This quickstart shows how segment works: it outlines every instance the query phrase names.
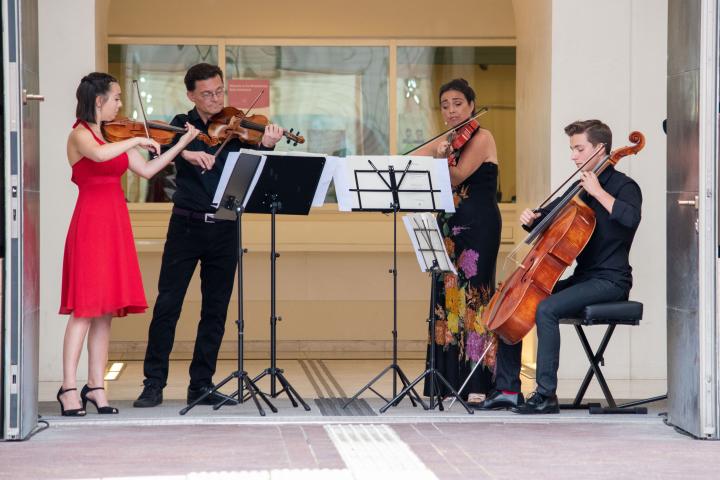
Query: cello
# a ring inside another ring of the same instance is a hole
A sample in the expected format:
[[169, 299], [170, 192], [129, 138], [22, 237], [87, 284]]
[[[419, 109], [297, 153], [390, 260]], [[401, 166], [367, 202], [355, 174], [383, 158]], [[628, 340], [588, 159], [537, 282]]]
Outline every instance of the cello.
[[[571, 265], [587, 244], [595, 228], [595, 215], [593, 210], [578, 197], [585, 190], [578, 184], [568, 190], [554, 208], [544, 217], [535, 223], [524, 242], [533, 246], [516, 269], [496, 290], [481, 317], [484, 324], [507, 344], [517, 344], [535, 326], [535, 315], [539, 303], [552, 294], [553, 288], [567, 267]], [[628, 136], [632, 145], [616, 149], [595, 167], [593, 171], [597, 176], [610, 165], [615, 166], [621, 158], [638, 152], [645, 146], [645, 139], [642, 133], [635, 131]], [[603, 149], [599, 149], [589, 161]]]

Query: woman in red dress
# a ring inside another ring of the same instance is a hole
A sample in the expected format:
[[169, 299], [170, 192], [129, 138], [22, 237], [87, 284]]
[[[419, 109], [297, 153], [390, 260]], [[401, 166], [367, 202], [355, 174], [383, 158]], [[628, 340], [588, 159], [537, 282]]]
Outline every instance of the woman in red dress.
[[[67, 141], [67, 155], [72, 171], [72, 181], [79, 187], [79, 194], [67, 235], [64, 254], [60, 314], [70, 314], [63, 343], [63, 384], [57, 395], [63, 416], [83, 416], [88, 401], [94, 404], [99, 413], [118, 413], [117, 409], [110, 407], [103, 386], [108, 353], [111, 319], [145, 311], [147, 307], [127, 206], [121, 184], [121, 177], [128, 169], [144, 178], [150, 178], [164, 168], [200, 132], [191, 125], [176, 145], [152, 161], [146, 161], [137, 148], [160, 153], [160, 144], [149, 138], [134, 138], [114, 143], [106, 143], [101, 132], [100, 124], [114, 119], [122, 106], [120, 87], [116, 79], [107, 74], [95, 72], [84, 77], [77, 90], [77, 120]], [[88, 381], [78, 397], [76, 391], [76, 373], [82, 346], [86, 336], [89, 358]]]

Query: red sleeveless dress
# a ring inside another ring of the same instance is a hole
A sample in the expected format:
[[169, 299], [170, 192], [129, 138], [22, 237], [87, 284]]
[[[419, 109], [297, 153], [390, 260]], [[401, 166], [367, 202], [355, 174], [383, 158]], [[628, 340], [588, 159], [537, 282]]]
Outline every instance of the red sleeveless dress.
[[[79, 186], [79, 194], [67, 235], [64, 252], [60, 314], [72, 314], [77, 318], [97, 317], [108, 314], [118, 317], [125, 316], [129, 313], [142, 313], [147, 309], [147, 305], [128, 211], [120, 180], [128, 168], [127, 152], [108, 161], [97, 162], [84, 157], [72, 166], [72, 181]], [[105, 144], [92, 131], [87, 123], [78, 120], [73, 127], [79, 124], [88, 129], [99, 144]]]

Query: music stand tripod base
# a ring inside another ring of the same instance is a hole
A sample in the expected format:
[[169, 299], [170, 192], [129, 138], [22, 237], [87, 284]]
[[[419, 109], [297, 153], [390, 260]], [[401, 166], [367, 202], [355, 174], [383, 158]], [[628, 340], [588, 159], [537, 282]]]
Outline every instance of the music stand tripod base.
[[[266, 416], [265, 412], [257, 397], [260, 397], [273, 413], [277, 413], [277, 409], [250, 378], [244, 368], [244, 323], [243, 300], [243, 258], [246, 251], [242, 246], [242, 225], [241, 221], [244, 210], [243, 201], [251, 191], [251, 183], [261, 163], [260, 158], [252, 155], [240, 154], [234, 151], [235, 161], [226, 161], [222, 175], [225, 180], [219, 184], [215, 196], [220, 198], [217, 204], [216, 218], [236, 222], [237, 270], [238, 292], [237, 306], [238, 318], [235, 322], [237, 326], [237, 346], [238, 350], [237, 369], [221, 381], [217, 385], [181, 410], [179, 415], [184, 415], [191, 409], [213, 394], [222, 398], [212, 409], [217, 410], [227, 404], [235, 405], [244, 403], [246, 388], [261, 416]], [[235, 378], [238, 382], [236, 391], [229, 395], [220, 394], [219, 389]]]
[[[255, 384], [265, 376], [270, 376], [270, 391], [269, 395], [274, 399], [283, 392], [287, 395], [293, 407], [298, 408], [298, 403], [302, 405], [305, 411], [310, 411], [311, 409], [290, 383], [284, 375], [284, 370], [277, 367], [276, 331], [278, 318], [276, 315], [276, 259], [280, 256], [276, 252], [276, 214], [281, 205], [274, 196], [270, 205], [271, 221], [271, 303], [270, 334], [271, 332], [270, 346], [271, 350], [270, 355], [271, 365], [252, 380]], [[280, 382], [282, 389], [276, 392], [276, 380]]]
[[[427, 407], [420, 396], [414, 389], [414, 385], [411, 386], [410, 381], [401, 368], [398, 363], [397, 350], [397, 243], [397, 213], [399, 209], [399, 204], [395, 203], [392, 206], [394, 231], [393, 254], [393, 268], [389, 270], [393, 277], [393, 285], [394, 289], [393, 302], [394, 313], [393, 318], [393, 329], [392, 333], [393, 351], [392, 363], [385, 368], [375, 377], [343, 404], [342, 409], [344, 409], [360, 397], [361, 394], [368, 390], [374, 393], [389, 405], [397, 406], [403, 397], [397, 396], [397, 380], [399, 377], [404, 392], [410, 386], [408, 397], [413, 407], [417, 407], [418, 402], [427, 411]], [[372, 387], [375, 383], [381, 379], [386, 373], [392, 371], [393, 379], [393, 395], [396, 396], [394, 401], [388, 401], [385, 397]]]
[[[243, 297], [243, 257], [246, 251], [242, 246], [242, 229], [241, 218], [243, 210], [242, 205], [232, 197], [227, 201], [234, 207], [236, 214], [236, 239], [238, 247], [238, 317], [236, 321], [238, 336], [238, 369], [219, 382], [216, 386], [182, 409], [179, 414], [184, 415], [191, 409], [213, 394], [222, 397], [221, 401], [212, 407], [216, 411], [226, 404], [235, 405], [244, 403], [245, 398], [242, 390], [247, 389], [249, 395], [254, 402], [260, 416], [266, 416], [265, 412], [257, 397], [260, 397], [273, 413], [277, 413], [277, 409], [268, 399], [265, 395], [249, 377], [243, 367], [244, 361], [244, 322], [242, 301]], [[219, 392], [220, 388], [236, 378], [238, 382], [237, 390], [228, 396]]]
[[[395, 405], [406, 395], [410, 396], [415, 392], [414, 387], [423, 379], [429, 378], [430, 393], [429, 398], [429, 404], [426, 410], [432, 410], [437, 406], [441, 412], [445, 410], [440, 385], [444, 385], [449, 393], [448, 397], [453, 397], [453, 401], [458, 400], [470, 415], [475, 413], [460, 396], [440, 372], [435, 367], [435, 343], [434, 335], [430, 335], [430, 359], [428, 368], [408, 385], [395, 397], [389, 401], [380, 409], [380, 413], [385, 413], [390, 407]], [[433, 262], [433, 267], [431, 271], [431, 294], [429, 318], [429, 332], [435, 333], [435, 315], [434, 308], [436, 301], [436, 286], [441, 272], [437, 267], [437, 262]]]

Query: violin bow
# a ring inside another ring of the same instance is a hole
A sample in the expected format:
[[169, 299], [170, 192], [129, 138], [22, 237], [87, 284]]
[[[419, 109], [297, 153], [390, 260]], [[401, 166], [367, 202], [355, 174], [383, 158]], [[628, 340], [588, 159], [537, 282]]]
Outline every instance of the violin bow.
[[[147, 139], [151, 139], [149, 132], [148, 124], [144, 107], [140, 93], [138, 81], [135, 79], [133, 79], [132, 82], [135, 87], [139, 104], [143, 119], [143, 123]], [[159, 152], [150, 152], [151, 158], [153, 159], [158, 158]]]
[[263, 94], [265, 89], [263, 88], [253, 101], [246, 111], [245, 116], [248, 116], [250, 112], [254, 107]]
[[591, 161], [605, 148], [605, 144], [601, 143], [598, 146], [591, 156], [579, 167], [557, 188], [547, 197], [546, 197], [536, 209], [532, 211], [536, 213], [551, 199], [579, 172]]
[[402, 154], [403, 155], [408, 155], [413, 152], [417, 150], [452, 131], [460, 128], [471, 121], [487, 113], [491, 109], [487, 106], [482, 106], [477, 113], [472, 116], [465, 121], [454, 127], [448, 129], [439, 134], [423, 143]]

